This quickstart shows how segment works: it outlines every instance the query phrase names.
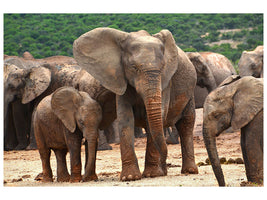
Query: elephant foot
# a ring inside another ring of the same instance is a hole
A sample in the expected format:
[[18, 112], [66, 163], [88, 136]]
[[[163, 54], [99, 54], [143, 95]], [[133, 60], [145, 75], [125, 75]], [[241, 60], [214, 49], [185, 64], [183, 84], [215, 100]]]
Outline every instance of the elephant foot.
[[184, 164], [182, 167], [181, 173], [184, 174], [198, 174], [198, 168], [194, 162], [193, 164], [189, 165]]
[[37, 145], [32, 143], [30, 143], [26, 148], [26, 150], [36, 150], [37, 149]]
[[4, 146], [4, 151], [10, 151], [15, 149], [15, 147], [10, 145], [6, 145], [8, 146]]
[[112, 148], [108, 143], [104, 143], [99, 145], [98, 144], [98, 149], [96, 150], [101, 151], [108, 150], [112, 150]]
[[39, 173], [35, 178], [34, 180], [44, 182], [53, 182], [53, 178], [49, 176], [44, 175], [43, 173]]
[[123, 165], [123, 169], [120, 175], [120, 180], [123, 181], [131, 181], [140, 180], [141, 178], [141, 174], [139, 169], [138, 166], [134, 165], [131, 165], [126, 167], [124, 166]]
[[80, 182], [82, 181], [82, 176], [81, 175], [77, 175], [75, 176], [71, 176], [69, 181], [72, 183], [73, 183], [77, 182], [75, 183]]
[[165, 174], [162, 168], [160, 166], [156, 165], [148, 165], [150, 166], [146, 166], [144, 171], [143, 173], [143, 177], [147, 177], [145, 178], [152, 177], [150, 178], [154, 177], [163, 176], [167, 174], [167, 171]]
[[15, 148], [15, 150], [25, 150], [27, 146], [26, 144], [18, 144]]
[[178, 137], [174, 137], [169, 135], [166, 140], [166, 143], [169, 144], [179, 144], [179, 142]]
[[65, 175], [64, 176], [62, 175], [57, 177], [57, 182], [69, 182], [70, 180], [70, 175], [69, 174]]
[[98, 178], [96, 174], [92, 174], [94, 175], [87, 176], [83, 176], [83, 177], [82, 181], [85, 182], [93, 181], [98, 180]]

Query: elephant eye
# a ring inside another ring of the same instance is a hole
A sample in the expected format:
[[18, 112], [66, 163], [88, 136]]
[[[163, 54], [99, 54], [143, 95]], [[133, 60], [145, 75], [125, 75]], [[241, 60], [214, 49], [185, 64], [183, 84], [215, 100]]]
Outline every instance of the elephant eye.
[[255, 63], [252, 63], [251, 65], [251, 69], [256, 69], [256, 67]]
[[219, 113], [215, 113], [214, 112], [213, 117], [218, 120], [219, 119], [221, 114]]
[[79, 119], [78, 122], [83, 128], [84, 126], [84, 121], [81, 119]]

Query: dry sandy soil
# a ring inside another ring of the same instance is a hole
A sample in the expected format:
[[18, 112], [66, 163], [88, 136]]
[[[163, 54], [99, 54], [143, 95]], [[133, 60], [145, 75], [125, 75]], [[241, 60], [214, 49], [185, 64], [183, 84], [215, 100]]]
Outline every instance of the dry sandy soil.
[[[98, 187], [103, 186], [114, 186], [127, 187], [131, 186], [135, 187], [144, 186], [166, 186], [185, 187], [192, 186], [196, 187], [211, 186], [218, 186], [218, 185], [210, 165], [199, 166], [199, 174], [193, 175], [181, 174], [182, 157], [180, 144], [172, 145], [168, 145], [168, 154], [167, 163], [169, 167], [167, 176], [154, 178], [144, 178], [140, 180], [131, 182], [119, 182], [119, 176], [121, 169], [120, 150], [118, 144], [111, 144], [113, 150], [97, 152], [96, 170], [99, 180], [85, 183], [59, 183], [55, 181], [52, 183], [44, 183], [34, 180], [35, 178], [42, 170], [39, 154], [37, 150], [23, 151], [5, 151], [3, 161], [4, 173], [3, 175], [4, 187], [17, 186], [50, 186], [94, 186]], [[228, 160], [230, 158], [242, 158], [240, 143], [240, 135], [239, 131], [234, 133], [224, 133], [217, 138], [217, 143], [219, 155], [220, 157], [224, 157]], [[245, 169], [244, 164], [223, 164], [222, 166], [227, 186], [239, 187], [241, 182], [246, 181]], [[203, 164], [208, 157], [201, 132], [201, 114], [202, 110], [200, 110], [197, 117], [194, 134], [194, 139], [195, 157], [196, 163], [203, 162]], [[140, 170], [143, 171], [144, 167], [145, 150], [146, 138], [139, 138], [135, 140], [135, 149], [138, 159]], [[51, 161], [54, 176], [56, 176], [56, 162], [54, 154], [52, 152]], [[84, 146], [82, 149], [82, 158], [84, 164]], [[69, 155], [67, 158], [69, 163]]]

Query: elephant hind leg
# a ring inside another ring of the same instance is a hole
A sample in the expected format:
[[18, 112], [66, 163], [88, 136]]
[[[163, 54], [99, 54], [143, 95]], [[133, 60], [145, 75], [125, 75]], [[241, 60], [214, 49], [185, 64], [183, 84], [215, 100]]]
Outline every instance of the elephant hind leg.
[[246, 126], [241, 129], [241, 145], [246, 171], [246, 173], [248, 181], [257, 183], [262, 184], [263, 180], [263, 148], [262, 144], [263, 140], [263, 123], [257, 123], [257, 119], [259, 119], [259, 121], [263, 122], [262, 114], [261, 112], [261, 116], [260, 113], [254, 118], [255, 119]]
[[53, 176], [51, 167], [50, 162], [51, 150], [49, 149], [39, 149], [40, 156], [42, 163], [43, 173], [42, 171], [43, 177], [42, 182], [53, 182]]
[[181, 142], [182, 160], [182, 169], [181, 173], [199, 174], [198, 173], [198, 169], [195, 163], [194, 151], [193, 136], [193, 131], [195, 119], [195, 105], [193, 100], [191, 99], [185, 108], [182, 114], [182, 117], [175, 125], [179, 133]]
[[66, 159], [67, 149], [62, 149], [64, 150], [59, 149], [61, 150], [54, 150], [56, 156], [57, 164], [57, 181], [60, 182], [68, 182], [70, 178], [70, 176], [67, 169]]

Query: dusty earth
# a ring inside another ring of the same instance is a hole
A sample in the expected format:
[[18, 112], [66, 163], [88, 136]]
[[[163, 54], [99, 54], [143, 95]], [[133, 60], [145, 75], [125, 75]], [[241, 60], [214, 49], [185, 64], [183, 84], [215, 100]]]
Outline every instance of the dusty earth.
[[[59, 183], [55, 181], [52, 183], [44, 183], [34, 180], [37, 175], [42, 171], [41, 162], [38, 151], [37, 150], [21, 151], [4, 151], [3, 156], [3, 166], [4, 170], [3, 177], [4, 187], [33, 186], [37, 187], [42, 186], [89, 186], [93, 187], [108, 186], [132, 187], [147, 186], [161, 186], [184, 187], [189, 187], [218, 186], [218, 185], [212, 170], [211, 165], [206, 165], [206, 160], [208, 157], [205, 147], [201, 131], [202, 115], [202, 110], [201, 109], [197, 111], [197, 118], [194, 133], [194, 137], [195, 159], [197, 163], [203, 162], [205, 165], [199, 165], [199, 174], [193, 175], [181, 174], [182, 157], [180, 144], [168, 145], [168, 156], [167, 160], [168, 168], [168, 175], [163, 177], [151, 178], [144, 178], [140, 180], [131, 182], [120, 182], [119, 177], [121, 169], [120, 150], [118, 144], [111, 144], [113, 150], [103, 151], [97, 152], [96, 170], [99, 180], [85, 183]], [[222, 133], [217, 139], [217, 145], [220, 158], [221, 157], [225, 157], [227, 161], [231, 158], [242, 158], [240, 143], [240, 132], [236, 132], [232, 133]], [[246, 177], [244, 164], [223, 164], [222, 166], [227, 186], [234, 187], [239, 187], [241, 182], [247, 181]], [[135, 141], [135, 149], [138, 159], [140, 170], [144, 171], [144, 163], [146, 138], [137, 138]], [[56, 160], [53, 152], [51, 155], [51, 163], [53, 171], [53, 175], [56, 176]], [[83, 146], [82, 151], [83, 164], [85, 155]], [[69, 166], [69, 155], [67, 158]]]

